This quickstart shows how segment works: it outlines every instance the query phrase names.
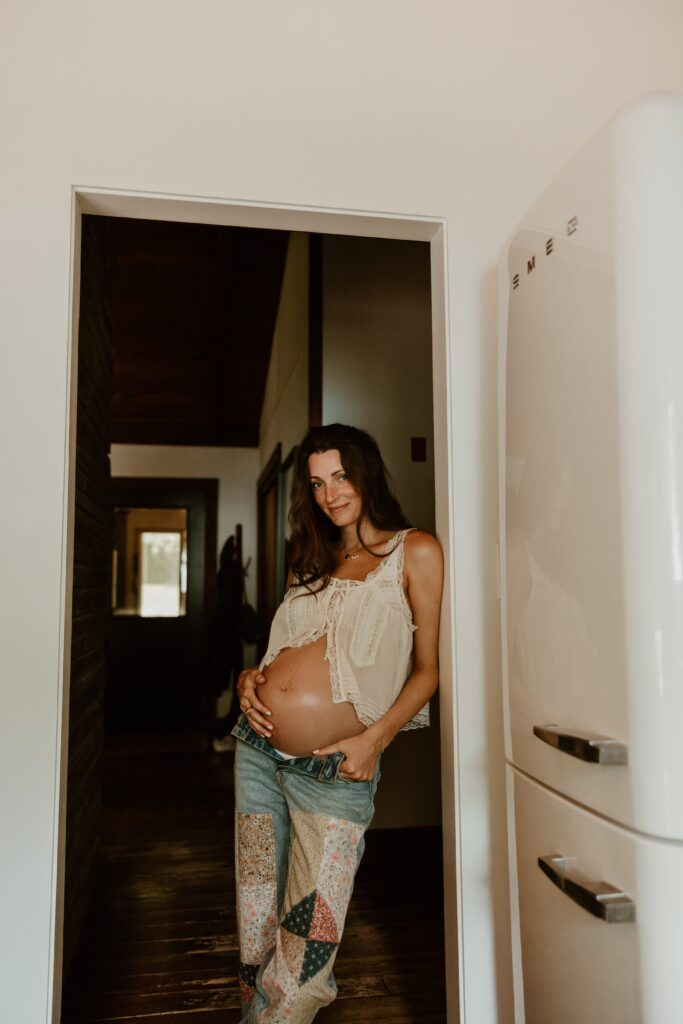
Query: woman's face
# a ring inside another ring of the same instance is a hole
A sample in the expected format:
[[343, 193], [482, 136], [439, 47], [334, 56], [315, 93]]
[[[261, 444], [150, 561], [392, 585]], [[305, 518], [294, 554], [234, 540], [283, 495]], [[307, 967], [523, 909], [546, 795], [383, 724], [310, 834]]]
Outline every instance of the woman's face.
[[324, 452], [311, 454], [308, 459], [310, 485], [314, 499], [324, 513], [340, 528], [352, 524], [360, 517], [362, 505], [361, 497], [347, 477], [343, 468], [339, 451], [335, 449]]

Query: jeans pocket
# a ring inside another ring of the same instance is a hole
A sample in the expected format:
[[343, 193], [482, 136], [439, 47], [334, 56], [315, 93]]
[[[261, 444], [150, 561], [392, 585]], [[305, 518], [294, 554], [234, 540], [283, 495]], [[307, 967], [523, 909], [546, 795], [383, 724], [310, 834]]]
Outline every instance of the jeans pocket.
[[381, 772], [377, 771], [374, 777], [367, 782], [368, 790], [368, 801], [365, 813], [369, 825], [374, 815], [375, 807], [374, 802], [380, 777], [381, 777]]

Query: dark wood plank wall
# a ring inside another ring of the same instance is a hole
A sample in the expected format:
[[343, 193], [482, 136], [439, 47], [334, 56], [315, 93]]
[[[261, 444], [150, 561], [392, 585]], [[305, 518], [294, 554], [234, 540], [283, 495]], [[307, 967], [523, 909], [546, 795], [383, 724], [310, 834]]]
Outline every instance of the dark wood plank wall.
[[97, 878], [101, 807], [105, 649], [109, 607], [112, 535], [109, 510], [109, 499], [112, 372], [112, 265], [111, 226], [105, 218], [84, 216], [82, 224], [81, 301], [78, 346], [78, 387], [73, 612], [69, 722], [65, 896], [64, 967], [68, 972]]

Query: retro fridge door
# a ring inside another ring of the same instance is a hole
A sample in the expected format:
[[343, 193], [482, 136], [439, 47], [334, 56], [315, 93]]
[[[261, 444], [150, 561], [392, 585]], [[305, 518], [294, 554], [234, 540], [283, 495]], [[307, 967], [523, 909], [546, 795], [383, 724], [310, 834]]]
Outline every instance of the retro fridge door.
[[683, 973], [680, 969], [680, 951], [683, 947], [683, 845], [645, 838], [621, 828], [569, 802], [514, 769], [508, 768], [516, 842], [516, 878], [525, 1016], [526, 1024], [574, 1024], [578, 1021], [598, 1021], [602, 1024], [657, 1024], [678, 1019], [683, 1007]]
[[508, 295], [501, 355], [503, 611], [508, 759], [543, 782], [607, 816], [648, 834], [683, 839], [683, 745], [680, 741], [683, 702], [683, 286], [679, 248], [683, 230], [683, 101], [659, 96], [627, 109], [585, 148], [529, 213], [507, 248], [500, 274]]

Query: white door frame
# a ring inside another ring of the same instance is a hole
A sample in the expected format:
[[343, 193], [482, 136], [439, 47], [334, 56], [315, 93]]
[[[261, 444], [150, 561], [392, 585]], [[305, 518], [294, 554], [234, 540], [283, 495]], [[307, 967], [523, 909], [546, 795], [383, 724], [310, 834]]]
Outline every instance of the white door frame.
[[60, 728], [58, 817], [53, 855], [53, 932], [51, 938], [52, 1024], [59, 1024], [61, 1011], [63, 907], [72, 601], [75, 480], [81, 215], [87, 214], [209, 224], [424, 241], [431, 244], [431, 270], [435, 496], [436, 531], [445, 555], [445, 582], [440, 635], [440, 709], [446, 987], [448, 1024], [464, 1024], [463, 945], [460, 836], [459, 753], [456, 744], [456, 712], [454, 574], [451, 425], [453, 417], [448, 335], [447, 224], [445, 219], [267, 203], [244, 202], [225, 199], [76, 186], [72, 190], [71, 302], [72, 308], [68, 354], [69, 425], [66, 467], [62, 577], [65, 583], [62, 605], [63, 658], [59, 684]]

